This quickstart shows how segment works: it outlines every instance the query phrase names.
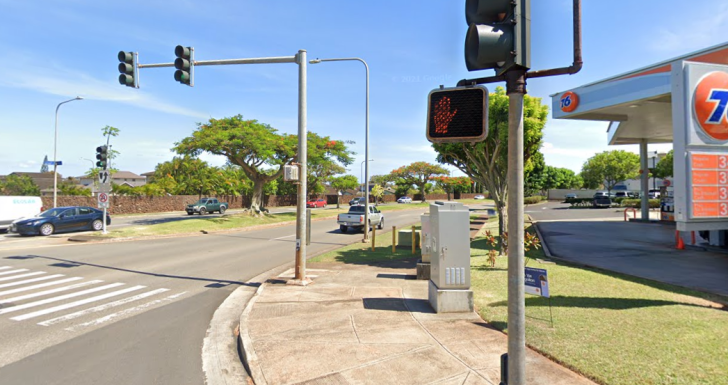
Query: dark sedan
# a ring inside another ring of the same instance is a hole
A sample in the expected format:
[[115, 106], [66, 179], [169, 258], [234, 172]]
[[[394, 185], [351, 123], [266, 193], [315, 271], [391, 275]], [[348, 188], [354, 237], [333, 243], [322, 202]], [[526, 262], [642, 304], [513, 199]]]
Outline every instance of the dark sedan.
[[[12, 223], [9, 229], [10, 232], [22, 235], [40, 235], [47, 236], [55, 233], [75, 231], [90, 230], [98, 231], [103, 229], [103, 211], [89, 207], [58, 207], [43, 212], [35, 217], [18, 219]], [[111, 223], [110, 217], [107, 213], [106, 219], [107, 225]]]

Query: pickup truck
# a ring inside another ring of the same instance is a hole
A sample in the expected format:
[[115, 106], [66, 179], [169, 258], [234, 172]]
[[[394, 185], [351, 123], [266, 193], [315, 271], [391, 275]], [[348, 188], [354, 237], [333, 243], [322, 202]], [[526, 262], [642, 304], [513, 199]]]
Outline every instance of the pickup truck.
[[[365, 208], [367, 206], [361, 205], [359, 206], [351, 206], [347, 214], [339, 214], [337, 217], [337, 222], [340, 226], [341, 233], [346, 233], [349, 228], [364, 228]], [[383, 229], [384, 223], [384, 215], [374, 206], [369, 206], [369, 219], [370, 229], [372, 223], [376, 223], [379, 229]]]
[[196, 213], [203, 215], [217, 211], [223, 214], [229, 206], [228, 207], [228, 203], [221, 202], [216, 198], [202, 198], [193, 204], [188, 204], [186, 207], [186, 211], [189, 216]]

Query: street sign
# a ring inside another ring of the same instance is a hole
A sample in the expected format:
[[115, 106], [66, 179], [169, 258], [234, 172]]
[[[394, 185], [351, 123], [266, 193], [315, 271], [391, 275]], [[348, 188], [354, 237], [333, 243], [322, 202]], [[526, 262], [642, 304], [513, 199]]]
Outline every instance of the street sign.
[[109, 197], [107, 193], [102, 192], [98, 194], [98, 208], [108, 208], [109, 206]]
[[101, 170], [98, 175], [99, 183], [102, 184], [106, 184], [110, 183], [109, 174], [110, 173], [106, 170]]

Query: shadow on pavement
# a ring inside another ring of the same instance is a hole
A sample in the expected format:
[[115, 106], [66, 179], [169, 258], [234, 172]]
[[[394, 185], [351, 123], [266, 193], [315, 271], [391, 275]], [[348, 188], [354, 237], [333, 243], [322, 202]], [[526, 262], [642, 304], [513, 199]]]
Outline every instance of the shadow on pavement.
[[232, 284], [237, 285], [255, 287], [261, 286], [259, 283], [250, 283], [238, 281], [222, 280], [211, 278], [194, 277], [173, 275], [164, 274], [149, 272], [134, 270], [102, 265], [75, 261], [51, 257], [34, 255], [28, 255], [24, 256], [13, 256], [5, 257], [5, 259], [14, 259], [19, 260], [39, 258], [54, 261], [59, 261], [60, 263], [49, 264], [49, 266], [72, 267], [87, 266], [113, 270], [153, 276], [158, 277], [200, 281], [213, 283], [205, 286], [207, 287], [214, 288], [224, 287]]
[[399, 298], [362, 298], [364, 308], [370, 310], [398, 311], [399, 312], [413, 312], [434, 314], [434, 311], [427, 300], [421, 299]]
[[[689, 303], [659, 300], [631, 298], [597, 297], [581, 297], [559, 296], [551, 296], [550, 306], [554, 307], [562, 307], [623, 310], [651, 307], [678, 305], [705, 308], [714, 308], [710, 306], [703, 306]], [[530, 297], [525, 300], [526, 306], [549, 306], [549, 302], [547, 298], [543, 297]], [[500, 302], [491, 303], [490, 306], [507, 306], [507, 301], [498, 301]]]

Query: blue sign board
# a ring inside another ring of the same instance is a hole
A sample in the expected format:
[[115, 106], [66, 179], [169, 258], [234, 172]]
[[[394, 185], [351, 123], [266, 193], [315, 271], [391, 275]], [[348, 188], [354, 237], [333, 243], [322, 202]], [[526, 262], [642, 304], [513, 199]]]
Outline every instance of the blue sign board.
[[549, 285], [547, 273], [547, 270], [543, 269], [525, 267], [525, 292], [529, 294], [537, 295], [545, 297], [550, 297], [549, 290]]

